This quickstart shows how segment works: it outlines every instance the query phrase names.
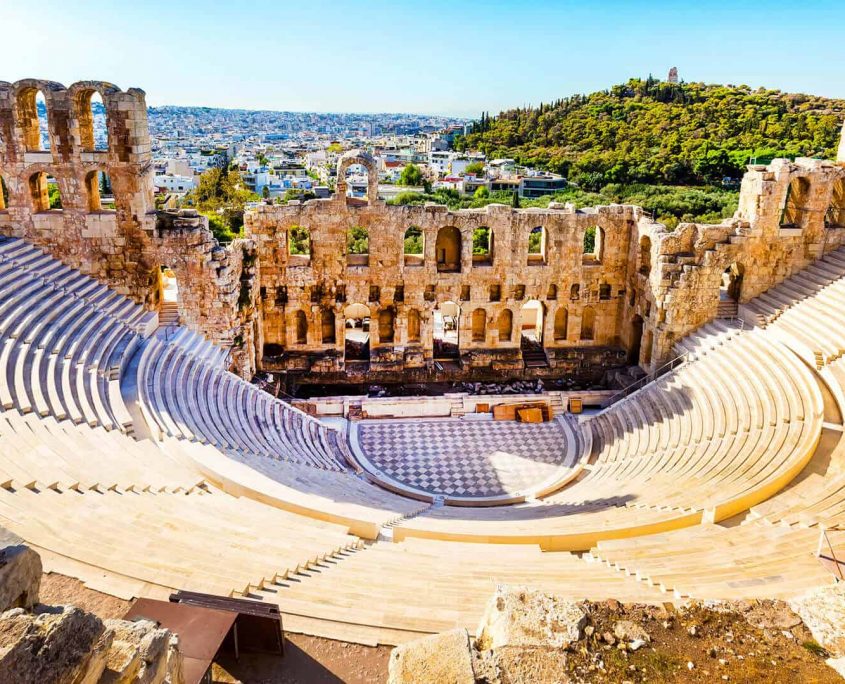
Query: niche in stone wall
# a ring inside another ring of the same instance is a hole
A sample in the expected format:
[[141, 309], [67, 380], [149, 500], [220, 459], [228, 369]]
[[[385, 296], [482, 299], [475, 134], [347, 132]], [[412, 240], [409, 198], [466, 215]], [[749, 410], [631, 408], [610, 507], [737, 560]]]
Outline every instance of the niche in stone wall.
[[308, 323], [306, 314], [301, 310], [297, 310], [294, 314], [293, 326], [294, 328], [294, 337], [296, 344], [303, 345], [308, 343]]
[[645, 276], [649, 276], [651, 269], [651, 249], [652, 245], [649, 236], [641, 236], [639, 244], [638, 272]]
[[321, 338], [323, 344], [335, 344], [336, 340], [336, 319], [334, 311], [328, 308], [324, 308], [321, 312]]
[[513, 319], [513, 314], [510, 309], [505, 309], [500, 312], [498, 319], [498, 324], [499, 342], [508, 342], [512, 339]]
[[407, 341], [410, 343], [419, 343], [421, 336], [421, 325], [420, 314], [417, 309], [410, 309], [407, 314]]
[[565, 341], [568, 336], [568, 311], [565, 307], [561, 307], [556, 311], [554, 321], [554, 341]]
[[394, 343], [395, 329], [394, 325], [395, 321], [395, 312], [393, 308], [389, 307], [379, 310], [378, 319], [379, 343]]
[[459, 230], [452, 226], [448, 226], [442, 228], [438, 231], [435, 246], [436, 259], [438, 272], [451, 273], [461, 272], [461, 235]]
[[473, 311], [471, 323], [472, 327], [472, 342], [484, 342], [486, 339], [486, 328], [487, 316], [486, 311], [482, 308], [478, 308]]
[[595, 334], [595, 310], [591, 307], [588, 306], [583, 309], [581, 319], [581, 326], [580, 339], [583, 341], [590, 341], [594, 340]]
[[834, 184], [830, 204], [825, 215], [825, 224], [826, 228], [845, 228], [845, 178], [837, 180]]

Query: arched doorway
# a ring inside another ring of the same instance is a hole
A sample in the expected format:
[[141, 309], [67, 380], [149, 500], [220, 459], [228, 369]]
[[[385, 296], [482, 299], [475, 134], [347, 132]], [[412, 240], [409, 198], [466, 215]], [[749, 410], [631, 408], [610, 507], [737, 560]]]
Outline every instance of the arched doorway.
[[179, 303], [179, 290], [178, 283], [175, 272], [168, 265], [163, 265], [159, 268], [157, 285], [158, 287], [158, 295], [159, 327], [166, 327], [176, 326], [180, 324]]
[[549, 366], [543, 346], [543, 337], [545, 313], [545, 306], [539, 300], [529, 300], [522, 307], [520, 311], [520, 345], [526, 368]]
[[343, 312], [345, 321], [344, 328], [344, 353], [346, 362], [368, 362], [370, 358], [370, 310], [366, 305], [354, 303], [347, 306]]
[[460, 308], [455, 302], [447, 301], [440, 304], [434, 312], [433, 347], [434, 359], [457, 359], [460, 355], [459, 341], [460, 327]]
[[639, 315], [635, 315], [632, 321], [631, 334], [631, 342], [628, 357], [628, 363], [632, 365], [639, 364], [641, 349], [644, 323], [643, 318]]
[[722, 274], [719, 291], [718, 317], [723, 318], [736, 317], [738, 310], [738, 304], [741, 298], [744, 268], [741, 264], [732, 263]]
[[512, 337], [513, 315], [510, 309], [503, 309], [500, 314], [498, 320], [498, 326], [499, 342], [510, 342]]
[[435, 245], [437, 268], [437, 272], [457, 273], [461, 272], [461, 235], [459, 229], [449, 226], [441, 228], [438, 232]]

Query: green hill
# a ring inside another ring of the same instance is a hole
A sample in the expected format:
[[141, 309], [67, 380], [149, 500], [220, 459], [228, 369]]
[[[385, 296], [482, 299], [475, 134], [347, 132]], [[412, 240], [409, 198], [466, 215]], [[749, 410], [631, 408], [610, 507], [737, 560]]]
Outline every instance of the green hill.
[[563, 174], [584, 189], [597, 191], [609, 183], [630, 184], [706, 185], [721, 182], [724, 177], [740, 178], [748, 161], [767, 162], [774, 157], [834, 157], [845, 112], [845, 100], [737, 86], [658, 82], [650, 77], [631, 81], [591, 95], [577, 95], [534, 108], [512, 109], [493, 117], [484, 115], [470, 134], [455, 141], [457, 149], [479, 149], [491, 157], [512, 157], [519, 162]]

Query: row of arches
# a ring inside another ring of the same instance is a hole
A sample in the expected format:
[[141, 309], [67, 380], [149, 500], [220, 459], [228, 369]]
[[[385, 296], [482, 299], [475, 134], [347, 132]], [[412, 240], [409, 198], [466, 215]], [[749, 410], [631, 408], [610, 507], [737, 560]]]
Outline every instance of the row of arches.
[[[60, 211], [64, 209], [60, 185], [56, 179], [46, 171], [41, 170], [31, 173], [26, 179], [26, 189], [28, 193], [32, 212], [41, 213], [51, 211]], [[115, 208], [113, 193], [110, 177], [104, 170], [92, 170], [87, 172], [83, 179], [85, 194], [86, 207], [89, 212], [111, 211]], [[10, 200], [9, 188], [4, 178], [0, 175], [0, 211], [8, 208]]]
[[[496, 328], [499, 342], [518, 342], [522, 344], [543, 345], [546, 323], [546, 306], [538, 300], [530, 300], [521, 307], [516, 316], [511, 309], [504, 309], [488, 322], [489, 312], [479, 306], [467, 315], [472, 343], [486, 343], [491, 325]], [[364, 361], [369, 359], [372, 331], [377, 333], [376, 344], [393, 344], [396, 339], [396, 310], [391, 306], [377, 310], [373, 322], [371, 308], [361, 303], [351, 303], [342, 310], [345, 358], [350, 361]], [[462, 309], [460, 305], [451, 301], [441, 302], [432, 313], [432, 335], [435, 358], [450, 358], [459, 356]], [[322, 308], [319, 313], [319, 342], [324, 345], [335, 345], [338, 341], [337, 313], [331, 308]], [[413, 307], [405, 313], [406, 334], [404, 344], [419, 344], [422, 340], [422, 313]], [[309, 344], [309, 318], [304, 310], [298, 309], [292, 313], [292, 335], [295, 345]], [[592, 342], [595, 338], [596, 310], [588, 305], [581, 310], [578, 341]], [[567, 341], [570, 337], [569, 312], [565, 306], [555, 312], [551, 333], [555, 342]], [[519, 337], [514, 341], [514, 332]]]
[[[78, 144], [82, 151], [108, 151], [107, 113], [102, 93], [96, 88], [80, 84], [71, 90], [71, 100], [78, 138]], [[33, 85], [18, 88], [15, 103], [15, 113], [21, 128], [24, 146], [26, 152], [50, 151], [52, 146], [50, 131], [50, 123], [51, 113], [48, 99], [42, 89]]]
[[[460, 230], [453, 226], [440, 227], [437, 233], [434, 252], [438, 272], [451, 273], [460, 273], [462, 269], [463, 238]], [[305, 265], [310, 262], [313, 247], [309, 229], [300, 225], [294, 225], [287, 230], [287, 249], [292, 265]], [[495, 258], [495, 238], [493, 230], [485, 225], [474, 229], [472, 236], [472, 267], [492, 266]], [[356, 225], [347, 230], [346, 253], [348, 265], [364, 266], [369, 264], [369, 231], [364, 226]], [[403, 235], [403, 263], [407, 267], [423, 266], [425, 262], [425, 232], [421, 227], [411, 225]], [[527, 265], [538, 265], [547, 263], [548, 248], [548, 231], [542, 226], [536, 226], [528, 233], [527, 256]], [[604, 231], [599, 225], [586, 228], [583, 240], [584, 258], [585, 263], [600, 263], [603, 253]]]

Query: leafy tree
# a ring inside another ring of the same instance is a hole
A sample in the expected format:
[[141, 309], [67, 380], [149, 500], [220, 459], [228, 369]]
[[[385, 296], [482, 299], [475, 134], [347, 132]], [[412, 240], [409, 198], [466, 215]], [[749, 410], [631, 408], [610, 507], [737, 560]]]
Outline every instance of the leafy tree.
[[517, 191], [514, 191], [512, 195], [512, 207], [515, 208], [519, 208], [520, 206], [520, 199], [519, 195]]
[[243, 224], [243, 215], [246, 203], [259, 200], [259, 196], [246, 188], [239, 172], [225, 167], [215, 167], [204, 172], [200, 177], [198, 186], [185, 195], [185, 204], [193, 206], [209, 219], [209, 226], [217, 239], [223, 241], [228, 241], [240, 235]]
[[402, 171], [397, 185], [408, 186], [421, 186], [423, 179], [423, 173], [417, 165], [411, 163], [405, 166]]
[[485, 185], [486, 186], [481, 186], [477, 188], [473, 195], [475, 199], [485, 199], [490, 197], [490, 192], [489, 188]]
[[286, 203], [291, 200], [297, 200], [304, 201], [317, 198], [314, 192], [296, 188], [289, 188], [282, 197], [282, 204]]
[[473, 254], [478, 255], [488, 255], [490, 252], [490, 228], [482, 227], [480, 228], [476, 228], [473, 233]]
[[413, 226], [406, 231], [404, 242], [404, 254], [415, 255], [422, 255], [424, 251], [423, 235], [420, 228]]
[[465, 174], [469, 174], [479, 176], [484, 172], [484, 163], [480, 161], [476, 161], [469, 164], [465, 169]]
[[270, 193], [269, 186], [265, 185], [264, 185], [262, 189], [262, 198], [266, 200], [270, 197]]
[[348, 230], [347, 249], [347, 254], [368, 254], [368, 232], [365, 227], [358, 226], [354, 226]]
[[307, 229], [299, 225], [295, 225], [288, 229], [289, 243], [289, 253], [292, 255], [310, 255], [310, 236]]
[[542, 228], [536, 228], [529, 234], [528, 249], [528, 254], [542, 254], [542, 240], [543, 232]]
[[595, 248], [596, 226], [589, 226], [585, 231], [584, 237], [583, 248], [583, 252], [586, 254], [591, 254], [595, 253]]
[[343, 146], [338, 142], [333, 142], [326, 148], [329, 153], [339, 154], [343, 152]]
[[53, 184], [49, 184], [48, 189], [49, 209], [63, 209], [61, 195], [57, 185]]

